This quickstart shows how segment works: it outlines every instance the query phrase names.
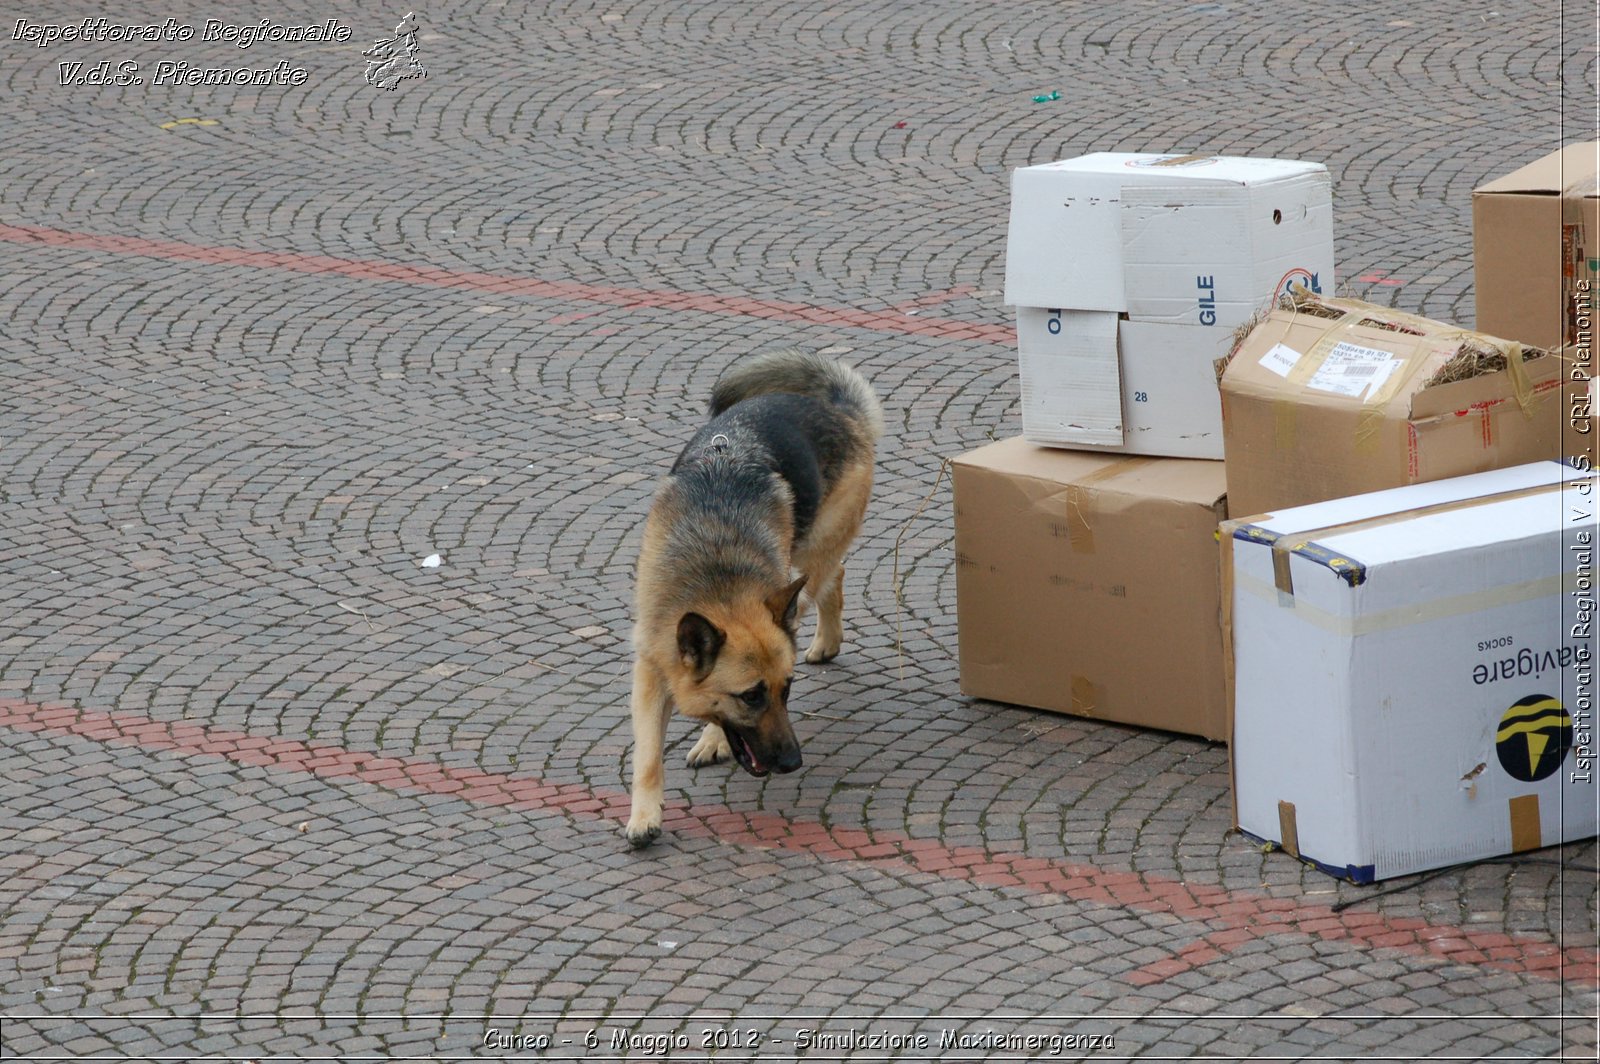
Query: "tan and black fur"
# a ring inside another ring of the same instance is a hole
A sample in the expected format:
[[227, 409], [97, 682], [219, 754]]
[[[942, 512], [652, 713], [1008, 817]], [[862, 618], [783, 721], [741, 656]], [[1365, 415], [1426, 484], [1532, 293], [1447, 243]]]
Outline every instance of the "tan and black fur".
[[871, 388], [854, 369], [830, 359], [797, 350], [754, 356], [734, 366], [712, 390], [709, 421], [686, 447], [659, 489], [646, 523], [638, 566], [631, 712], [634, 738], [632, 809], [625, 833], [634, 847], [646, 846], [661, 833], [665, 730], [673, 708], [706, 724], [686, 761], [694, 768], [731, 758], [754, 776], [793, 771], [801, 765], [801, 752], [788, 718], [787, 704], [797, 652], [796, 627], [804, 597], [819, 608], [816, 634], [804, 656], [809, 663], [828, 661], [841, 649], [843, 556], [859, 529], [870, 493], [876, 442], [882, 432], [881, 408]]

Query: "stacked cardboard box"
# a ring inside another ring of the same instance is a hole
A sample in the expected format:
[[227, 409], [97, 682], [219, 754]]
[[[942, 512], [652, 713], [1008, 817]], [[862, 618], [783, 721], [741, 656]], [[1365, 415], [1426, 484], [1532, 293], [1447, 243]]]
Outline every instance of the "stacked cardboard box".
[[1115, 153], [1101, 153], [1017, 170], [1013, 176], [1005, 297], [1017, 310], [1024, 436], [1039, 444], [1130, 453], [1221, 459], [1221, 415], [1213, 363], [1229, 349], [1232, 330], [1296, 283], [1313, 291], [1334, 290], [1331, 197], [1327, 170], [1319, 164], [1267, 159]]
[[1593, 836], [1598, 826], [1594, 755], [1595, 477], [1563, 463], [1549, 461], [1292, 508], [1223, 525], [1223, 566], [1228, 575], [1234, 685], [1233, 756], [1237, 825], [1339, 876], [1362, 882]]
[[1600, 141], [1571, 145], [1477, 187], [1472, 199], [1477, 328], [1481, 331], [1546, 348], [1591, 343], [1596, 284], [1600, 281]]
[[1273, 161], [1101, 154], [1016, 172], [1005, 293], [1017, 309], [1024, 434], [956, 460], [955, 493], [962, 687], [968, 694], [1233, 741], [1237, 825], [1341, 876], [1364, 881], [1595, 835], [1600, 822], [1593, 752], [1596, 495], [1590, 397], [1593, 286], [1600, 281], [1600, 145], [1584, 145], [1481, 187], [1475, 195], [1480, 321], [1511, 341], [1357, 301], [1318, 297], [1334, 288], [1327, 178], [1320, 166]]
[[1243, 515], [1562, 456], [1564, 440], [1576, 447], [1566, 414], [1576, 394], [1563, 359], [1552, 353], [1360, 301], [1300, 296], [1293, 306], [1274, 310], [1251, 331], [1234, 353], [1221, 380], [1230, 511]]
[[1585, 612], [1593, 614], [1594, 481], [1584, 460], [1571, 467], [1555, 461], [1584, 447], [1570, 416], [1578, 391], [1563, 355], [1358, 301], [1299, 295], [1257, 323], [1234, 352], [1221, 379], [1231, 521], [1223, 526], [1224, 624], [1229, 644], [1237, 826], [1358, 883], [1588, 836], [1597, 830], [1589, 744], [1594, 639]]
[[1330, 187], [1321, 164], [1227, 157], [1102, 153], [1015, 171], [1007, 255], [1006, 300], [1016, 306], [1024, 436], [965, 455], [955, 465], [956, 537], [962, 687], [968, 694], [1114, 721], [1226, 738], [1227, 720], [1218, 617], [1221, 607], [1214, 529], [1225, 513], [1222, 422], [1215, 363], [1228, 351], [1234, 329], [1295, 284], [1315, 291], [1333, 285]]
[[1016, 437], [971, 452], [954, 461], [955, 531], [961, 689], [974, 696], [1134, 725], [1191, 733], [1218, 740], [1227, 738], [1216, 528], [1225, 515], [1222, 462], [1096, 454], [1040, 447]]

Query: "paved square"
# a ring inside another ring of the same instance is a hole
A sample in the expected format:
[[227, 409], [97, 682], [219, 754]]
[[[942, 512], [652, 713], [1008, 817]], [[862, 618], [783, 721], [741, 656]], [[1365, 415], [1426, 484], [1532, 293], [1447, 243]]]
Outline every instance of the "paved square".
[[[1319, 159], [1332, 170], [1341, 292], [1466, 324], [1473, 320], [1470, 190], [1485, 178], [1594, 132], [1594, 5], [1258, 5], [675, 0], [440, 2], [415, 11], [414, 75], [387, 89], [367, 83], [367, 51], [408, 9], [296, 0], [281, 5], [40, 3], [0, 28], [0, 1031], [4, 1059], [704, 1058], [1596, 1058], [1596, 845], [1459, 869], [1380, 897], [1231, 836], [1224, 746], [975, 701], [959, 694], [947, 457], [1020, 430], [1010, 317], [1000, 298], [1009, 170], [1093, 150], [1210, 151]], [[670, 731], [667, 837], [642, 854], [624, 847], [631, 564], [653, 485], [697, 425], [712, 381], [740, 353], [785, 345], [847, 355], [875, 382], [889, 414], [874, 505], [848, 568], [845, 653], [795, 683], [806, 768], [771, 780], [680, 765], [695, 732], [682, 720]], [[191, 40], [18, 40], [18, 27], [108, 22], [196, 28]], [[248, 28], [338, 22], [348, 40], [205, 39], [207, 20]], [[300, 84], [189, 85], [184, 69], [276, 69]], [[98, 86], [94, 69], [145, 80]]]

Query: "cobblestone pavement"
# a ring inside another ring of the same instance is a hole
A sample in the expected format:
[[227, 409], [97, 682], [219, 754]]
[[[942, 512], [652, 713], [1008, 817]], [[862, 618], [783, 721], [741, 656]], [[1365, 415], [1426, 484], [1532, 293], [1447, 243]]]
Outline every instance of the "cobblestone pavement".
[[[1230, 836], [1225, 746], [969, 700], [958, 693], [951, 515], [940, 460], [1019, 429], [1009, 316], [999, 297], [1009, 169], [1093, 150], [1200, 150], [1322, 159], [1334, 173], [1338, 269], [1348, 294], [1471, 323], [1470, 189], [1486, 177], [1587, 133], [1594, 92], [1593, 7], [1530, 2], [1301, 5], [628, 0], [430, 2], [418, 10], [420, 77], [385, 92], [364, 82], [362, 53], [406, 12], [369, 3], [90, 5], [22, 0], [7, 21], [344, 22], [349, 42], [0, 43], [0, 1031], [6, 1059], [375, 1056], [836, 1056], [935, 1055], [942, 1030], [975, 1038], [957, 1056], [1360, 1058], [1595, 1057], [1597, 892], [1594, 843], [1459, 870], [1380, 898]], [[876, 382], [889, 412], [875, 501], [848, 572], [846, 653], [796, 682], [806, 768], [780, 779], [682, 767], [692, 728], [670, 731], [667, 836], [642, 854], [623, 846], [630, 570], [652, 485], [698, 422], [710, 383], [741, 352], [791, 345], [849, 355]], [[310, 71], [303, 85], [227, 88], [150, 83], [159, 61], [267, 68], [281, 59]], [[146, 85], [60, 85], [58, 62], [138, 61]], [[1111, 1039], [996, 1046], [984, 1033]]]

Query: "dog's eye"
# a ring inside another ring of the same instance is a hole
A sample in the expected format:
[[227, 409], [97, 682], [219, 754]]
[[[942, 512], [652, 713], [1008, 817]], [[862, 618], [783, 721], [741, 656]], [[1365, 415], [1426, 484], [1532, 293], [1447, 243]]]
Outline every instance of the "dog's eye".
[[792, 677], [785, 681], [782, 691], [782, 700], [787, 704], [792, 686]]
[[753, 709], [761, 707], [766, 699], [766, 687], [764, 681], [738, 695], [739, 699], [747, 706]]

